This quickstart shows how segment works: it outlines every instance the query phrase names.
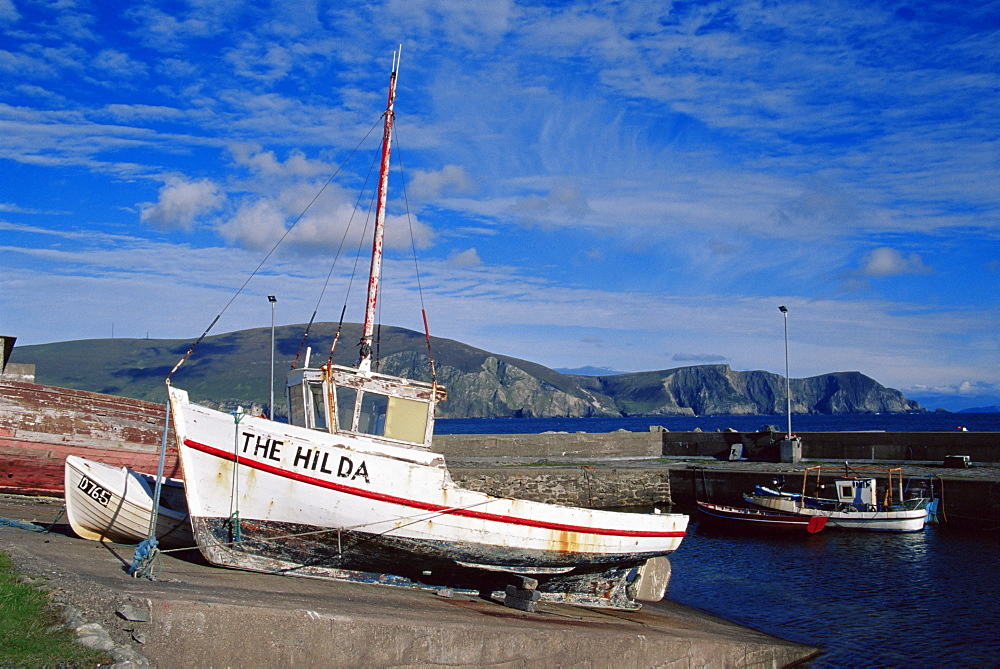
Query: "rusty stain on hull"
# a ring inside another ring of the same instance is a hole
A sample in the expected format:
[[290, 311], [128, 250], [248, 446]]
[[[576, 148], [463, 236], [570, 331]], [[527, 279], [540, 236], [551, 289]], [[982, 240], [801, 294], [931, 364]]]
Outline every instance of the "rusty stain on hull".
[[[165, 405], [92, 392], [6, 380], [0, 381], [0, 493], [63, 496], [64, 462], [67, 455], [74, 455], [116, 466], [127, 466], [140, 471], [156, 471], [164, 422]], [[180, 477], [180, 466], [171, 426], [165, 464], [165, 476]]]

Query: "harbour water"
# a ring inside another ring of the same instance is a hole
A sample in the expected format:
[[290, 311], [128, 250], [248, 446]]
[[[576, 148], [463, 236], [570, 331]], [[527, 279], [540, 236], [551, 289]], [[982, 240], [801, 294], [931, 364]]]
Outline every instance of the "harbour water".
[[[823, 649], [810, 667], [880, 666], [903, 667], [958, 666], [1000, 666], [1000, 536], [995, 532], [964, 533], [932, 525], [921, 533], [901, 534], [831, 531], [803, 537], [753, 537], [723, 533], [699, 526], [693, 516], [689, 534], [672, 558], [673, 574], [666, 598], [777, 636]], [[787, 419], [783, 416], [741, 417], [439, 420], [440, 433], [524, 433], [554, 431], [579, 432], [645, 431], [652, 424], [674, 431], [732, 429], [751, 431], [772, 424], [782, 431]], [[1000, 414], [930, 414], [793, 417], [793, 429], [801, 432], [866, 430], [951, 432], [962, 425], [971, 431], [1000, 432]]]
[[[755, 432], [766, 426], [771, 426], [782, 432], [787, 428], [787, 417], [783, 415], [765, 416], [731, 416], [576, 418], [506, 418], [484, 419], [437, 419], [434, 431], [438, 434], [487, 434], [538, 433], [553, 431], [602, 433], [624, 429], [630, 431], [647, 431], [650, 426], [661, 426], [672, 432], [686, 432], [698, 429], [708, 432], [730, 428], [743, 432]], [[982, 432], [1000, 432], [1000, 413], [965, 414], [938, 412], [912, 414], [804, 415], [792, 415], [793, 432], [824, 432], [881, 430], [891, 432], [951, 432], [963, 427], [969, 431]]]
[[694, 524], [678, 551], [671, 557], [673, 572], [667, 595], [669, 599], [785, 639], [819, 647], [822, 651], [809, 667], [894, 667], [997, 666], [1000, 662], [1000, 539], [996, 533], [971, 534], [950, 532], [944, 527], [932, 526], [920, 533], [900, 534], [830, 531], [799, 538], [783, 537], [764, 538], [722, 534]]

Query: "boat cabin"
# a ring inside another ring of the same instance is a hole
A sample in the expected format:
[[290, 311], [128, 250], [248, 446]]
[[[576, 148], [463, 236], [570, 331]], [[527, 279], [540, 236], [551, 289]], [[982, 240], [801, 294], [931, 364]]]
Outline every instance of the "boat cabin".
[[838, 502], [852, 504], [862, 506], [874, 506], [877, 504], [876, 495], [875, 479], [870, 478], [868, 479], [840, 479], [836, 480], [835, 484]]
[[328, 432], [370, 436], [401, 443], [408, 446], [430, 447], [433, 431], [434, 410], [436, 402], [445, 399], [444, 389], [439, 386], [352, 368], [334, 365], [321, 368], [304, 368], [293, 370], [286, 379], [290, 424]]

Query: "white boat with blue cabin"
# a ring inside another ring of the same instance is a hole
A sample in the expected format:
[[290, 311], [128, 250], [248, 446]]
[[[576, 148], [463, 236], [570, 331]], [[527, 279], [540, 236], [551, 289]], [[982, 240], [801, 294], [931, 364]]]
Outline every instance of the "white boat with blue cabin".
[[[852, 470], [852, 475], [842, 474], [832, 481], [836, 498], [807, 495], [807, 484], [813, 476], [813, 489], [817, 491], [827, 485], [822, 478], [824, 466], [808, 467], [803, 473], [802, 493], [789, 493], [758, 485], [753, 493], [744, 495], [745, 501], [763, 508], [803, 516], [822, 516], [827, 518], [827, 526], [846, 529], [888, 532], [916, 532], [924, 529], [933, 500], [922, 493], [905, 499], [902, 472], [899, 468], [872, 470]], [[887, 484], [880, 501], [876, 477], [860, 474], [872, 471], [881, 471], [887, 476]]]

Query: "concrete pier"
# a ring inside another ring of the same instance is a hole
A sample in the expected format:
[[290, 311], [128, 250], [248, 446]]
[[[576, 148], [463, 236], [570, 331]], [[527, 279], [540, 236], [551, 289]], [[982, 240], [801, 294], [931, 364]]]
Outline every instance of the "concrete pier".
[[[801, 662], [815, 655], [817, 649], [781, 640], [667, 601], [645, 605], [641, 611], [625, 612], [540, 603], [536, 613], [521, 612], [475, 596], [456, 594], [445, 596], [427, 591], [242, 572], [208, 566], [193, 558], [163, 555], [157, 581], [131, 578], [123, 569], [133, 556], [133, 547], [108, 546], [56, 533], [36, 533], [0, 526], [0, 549], [13, 555], [18, 571], [52, 590], [54, 598], [79, 610], [86, 621], [99, 623], [113, 639], [118, 653], [125, 649], [145, 657], [155, 666], [237, 667], [284, 666], [366, 667], [371, 666], [565, 666], [614, 667], [677, 666], [781, 667]], [[55, 520], [62, 502], [58, 499], [0, 496], [0, 516], [48, 524]]]

